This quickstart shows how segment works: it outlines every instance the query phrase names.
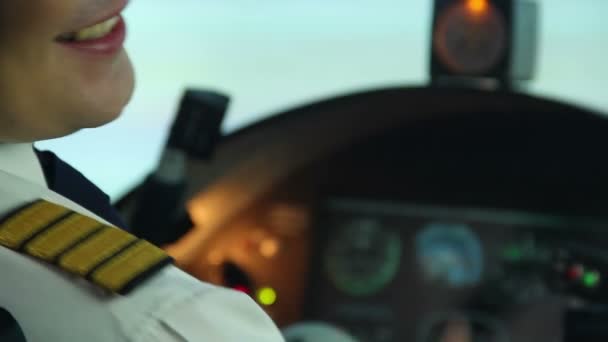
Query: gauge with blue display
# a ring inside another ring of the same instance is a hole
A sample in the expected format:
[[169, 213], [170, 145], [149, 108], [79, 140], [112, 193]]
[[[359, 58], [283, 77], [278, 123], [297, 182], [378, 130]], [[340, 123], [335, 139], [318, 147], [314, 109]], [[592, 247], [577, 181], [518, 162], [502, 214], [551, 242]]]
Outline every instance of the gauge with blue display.
[[476, 234], [466, 224], [432, 223], [422, 229], [415, 239], [417, 260], [426, 280], [435, 283], [449, 287], [457, 288], [477, 285], [481, 279], [483, 268], [483, 255], [481, 243]]

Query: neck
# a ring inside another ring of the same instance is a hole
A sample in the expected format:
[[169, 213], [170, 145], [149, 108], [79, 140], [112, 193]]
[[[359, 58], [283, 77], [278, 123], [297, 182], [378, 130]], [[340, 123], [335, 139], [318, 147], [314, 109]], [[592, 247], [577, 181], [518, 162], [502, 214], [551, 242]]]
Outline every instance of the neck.
[[33, 143], [0, 143], [0, 170], [10, 173], [32, 182], [46, 186], [43, 172], [38, 159], [33, 149]]

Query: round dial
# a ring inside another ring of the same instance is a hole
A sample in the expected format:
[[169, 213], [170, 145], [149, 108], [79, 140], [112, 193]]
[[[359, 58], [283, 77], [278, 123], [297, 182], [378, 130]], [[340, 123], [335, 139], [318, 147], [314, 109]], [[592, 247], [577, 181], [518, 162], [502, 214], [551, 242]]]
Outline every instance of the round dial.
[[354, 296], [361, 296], [374, 294], [382, 289], [393, 280], [399, 268], [401, 257], [401, 243], [399, 235], [394, 231], [384, 228], [377, 220], [359, 219], [348, 222], [337, 228], [332, 236], [325, 254], [325, 270], [328, 277], [339, 290]]
[[434, 38], [434, 49], [442, 63], [451, 71], [455, 73], [474, 75], [486, 73], [498, 65], [505, 53], [507, 45], [507, 34], [506, 21], [501, 13], [490, 2], [484, 3], [484, 7], [472, 8], [469, 1], [461, 1], [447, 9], [438, 16]]
[[477, 237], [466, 225], [454, 224], [433, 223], [424, 228], [416, 238], [416, 253], [418, 262], [426, 279], [434, 282], [453, 287], [473, 286], [480, 282], [483, 266], [483, 259], [481, 243]]

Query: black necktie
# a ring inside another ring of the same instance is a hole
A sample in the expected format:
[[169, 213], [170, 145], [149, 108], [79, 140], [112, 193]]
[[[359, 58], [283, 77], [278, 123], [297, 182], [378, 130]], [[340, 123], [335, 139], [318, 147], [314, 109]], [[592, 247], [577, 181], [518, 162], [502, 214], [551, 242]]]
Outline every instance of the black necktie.
[[101, 190], [80, 173], [62, 160], [53, 153], [48, 151], [39, 151], [34, 149], [39, 159], [49, 188], [59, 194], [69, 199], [87, 209], [116, 226], [125, 230], [129, 230], [126, 224], [111, 204], [109, 197]]
[[0, 341], [5, 342], [26, 342], [26, 339], [23, 333], [21, 328], [18, 323], [15, 319], [9, 312], [2, 308], [0, 308]]

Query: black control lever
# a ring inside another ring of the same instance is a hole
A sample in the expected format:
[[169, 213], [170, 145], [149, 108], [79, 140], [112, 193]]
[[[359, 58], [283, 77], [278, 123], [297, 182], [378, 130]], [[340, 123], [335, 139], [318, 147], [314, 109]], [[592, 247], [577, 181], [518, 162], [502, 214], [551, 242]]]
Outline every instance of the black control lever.
[[229, 104], [229, 98], [219, 93], [199, 90], [187, 90], [182, 98], [179, 110], [170, 130], [169, 136], [158, 166], [140, 187], [136, 200], [135, 210], [131, 222], [132, 230], [134, 234], [155, 244], [161, 246], [175, 242], [189, 231], [194, 226], [185, 207], [185, 193], [188, 183], [186, 175], [186, 167], [189, 160], [209, 161], [212, 157], [215, 147], [221, 136], [221, 126]]
[[166, 147], [182, 151], [190, 157], [197, 160], [207, 160], [211, 158], [217, 142], [221, 135], [221, 126], [228, 108], [230, 99], [226, 96], [222, 94], [214, 92], [197, 90], [187, 90], [181, 102], [181, 106], [172, 126]]

